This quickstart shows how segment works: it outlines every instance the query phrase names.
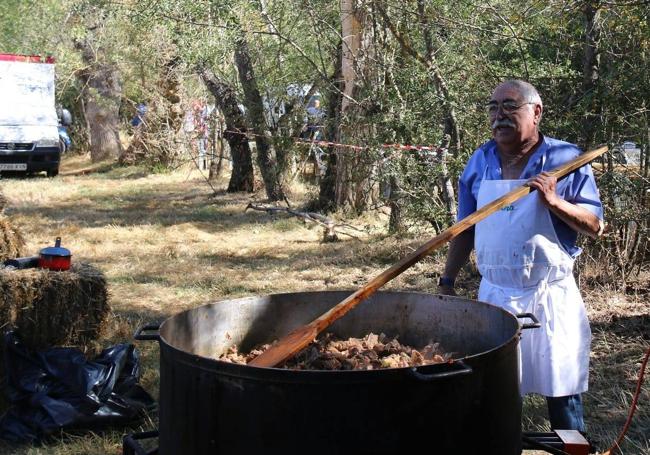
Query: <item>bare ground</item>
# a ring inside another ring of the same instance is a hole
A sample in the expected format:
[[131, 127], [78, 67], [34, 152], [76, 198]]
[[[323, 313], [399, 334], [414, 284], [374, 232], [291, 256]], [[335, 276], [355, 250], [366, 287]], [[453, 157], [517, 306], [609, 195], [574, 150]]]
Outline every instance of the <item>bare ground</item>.
[[[399, 238], [384, 236], [385, 216], [377, 213], [351, 222], [366, 230], [358, 239], [344, 238], [338, 243], [321, 243], [322, 231], [282, 214], [274, 216], [261, 212], [243, 210], [250, 201], [263, 199], [263, 195], [227, 194], [224, 181], [218, 183], [216, 196], [196, 170], [184, 169], [168, 174], [150, 174], [139, 168], [101, 168], [99, 173], [74, 173], [90, 164], [78, 157], [68, 159], [60, 178], [13, 178], [0, 180], [0, 189], [9, 199], [8, 213], [27, 239], [27, 254], [35, 254], [59, 236], [74, 255], [73, 260], [91, 262], [101, 268], [107, 276], [114, 314], [102, 343], [130, 342], [133, 329], [143, 322], [159, 321], [180, 311], [220, 299], [289, 291], [355, 289], [428, 239], [427, 233]], [[628, 412], [642, 356], [650, 343], [650, 280], [644, 276], [622, 293], [601, 287], [582, 288], [593, 325], [591, 389], [585, 396], [585, 410], [590, 439], [603, 451], [615, 440]], [[156, 424], [150, 419], [137, 428], [113, 430], [102, 434], [63, 435], [47, 445], [24, 447], [0, 446], [0, 454], [120, 454], [123, 433], [153, 428]], [[635, 419], [622, 448], [624, 454], [650, 454], [650, 386], [644, 386]], [[438, 255], [411, 268], [386, 287], [390, 288], [434, 292], [443, 257]], [[155, 343], [141, 343], [144, 371], [141, 383], [156, 397], [158, 352]], [[527, 397], [524, 408], [524, 428], [533, 431], [547, 429], [545, 404], [541, 397]], [[474, 298], [478, 279], [469, 269], [461, 278], [461, 293]], [[293, 198], [298, 204], [307, 196], [303, 188], [296, 188]]]

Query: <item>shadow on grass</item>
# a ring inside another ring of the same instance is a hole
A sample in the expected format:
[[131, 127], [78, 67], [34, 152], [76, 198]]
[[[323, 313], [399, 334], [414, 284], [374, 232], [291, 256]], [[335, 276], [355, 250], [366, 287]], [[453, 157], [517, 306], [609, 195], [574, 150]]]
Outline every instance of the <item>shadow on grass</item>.
[[[214, 253], [198, 255], [196, 259], [207, 265], [235, 268], [245, 268], [252, 271], [283, 269], [299, 272], [313, 270], [315, 261], [320, 270], [329, 267], [356, 267], [361, 274], [372, 273], [372, 267], [385, 268], [394, 264], [409, 254], [408, 245], [401, 251], [397, 251], [395, 242], [374, 243], [372, 248], [367, 248], [365, 244], [354, 241], [346, 241], [338, 243], [329, 243], [325, 244], [315, 241], [308, 247], [303, 247], [298, 251], [290, 250], [254, 251], [249, 254]], [[373, 239], [368, 239], [371, 244]]]
[[61, 202], [49, 205], [31, 205], [14, 210], [24, 216], [35, 216], [48, 219], [53, 223], [75, 223], [81, 226], [90, 227], [149, 225], [153, 224], [167, 227], [185, 223], [198, 223], [200, 229], [210, 233], [238, 228], [242, 226], [255, 224], [262, 225], [273, 223], [280, 218], [244, 211], [245, 203], [241, 200], [241, 210], [233, 210], [233, 205], [239, 205], [239, 203], [220, 205], [209, 199], [210, 195], [194, 195], [178, 194], [164, 197], [131, 190], [122, 193], [118, 191], [109, 195], [81, 195], [86, 200]]
[[650, 341], [650, 314], [641, 314], [643, 315], [625, 316], [614, 316], [610, 322], [592, 323], [592, 330], [606, 332], [619, 337], [640, 337], [647, 341]]

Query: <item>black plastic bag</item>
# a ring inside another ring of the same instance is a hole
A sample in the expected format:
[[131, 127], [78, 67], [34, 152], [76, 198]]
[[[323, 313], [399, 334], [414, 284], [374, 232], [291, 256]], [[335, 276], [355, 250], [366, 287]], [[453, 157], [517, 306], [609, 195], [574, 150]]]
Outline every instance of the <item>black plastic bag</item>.
[[4, 338], [5, 371], [7, 376], [6, 393], [11, 406], [0, 419], [0, 438], [14, 442], [25, 442], [41, 440], [47, 436], [60, 430], [73, 431], [88, 429], [98, 429], [110, 425], [119, 425], [131, 422], [154, 410], [156, 406], [155, 401], [138, 383], [140, 371], [139, 354], [132, 344], [119, 344], [106, 349], [94, 360], [87, 360], [82, 352], [73, 348], [54, 348], [40, 352], [30, 352], [19, 340], [13, 332], [8, 332]]

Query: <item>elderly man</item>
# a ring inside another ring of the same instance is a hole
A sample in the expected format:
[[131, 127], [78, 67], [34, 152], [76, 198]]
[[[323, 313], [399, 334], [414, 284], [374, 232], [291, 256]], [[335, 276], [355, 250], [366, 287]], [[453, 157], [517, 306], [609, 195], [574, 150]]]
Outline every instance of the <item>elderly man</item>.
[[530, 186], [537, 190], [487, 218], [455, 239], [450, 246], [444, 273], [439, 282], [440, 293], [453, 294], [454, 280], [474, 247], [482, 279], [478, 299], [501, 307], [515, 314], [527, 312], [534, 313], [541, 322], [541, 328], [527, 331], [522, 336], [520, 346], [521, 394], [536, 393], [546, 396], [552, 428], [584, 431], [581, 395], [588, 387], [588, 371], [591, 334], [583, 302], [572, 274], [573, 263], [580, 250], [576, 245], [577, 233], [595, 237], [603, 231], [603, 212], [594, 178], [590, 166], [584, 166], [559, 182], [544, 171], [551, 170], [576, 157], [580, 152], [576, 146], [541, 134], [538, 130], [544, 108], [539, 94], [531, 84], [517, 80], [507, 80], [496, 88], [487, 106], [493, 139], [474, 151], [460, 179], [458, 217], [462, 219], [481, 207], [527, 181]]

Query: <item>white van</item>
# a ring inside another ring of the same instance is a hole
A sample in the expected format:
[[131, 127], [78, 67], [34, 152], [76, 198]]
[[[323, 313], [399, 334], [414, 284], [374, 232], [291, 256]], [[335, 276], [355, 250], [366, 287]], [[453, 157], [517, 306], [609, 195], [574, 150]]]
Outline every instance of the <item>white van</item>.
[[29, 173], [45, 171], [49, 177], [57, 176], [59, 170], [61, 153], [58, 130], [58, 120], [55, 107], [55, 83], [54, 62], [52, 58], [7, 54], [0, 54], [0, 128], [0, 173], [8, 171], [23, 171]]

